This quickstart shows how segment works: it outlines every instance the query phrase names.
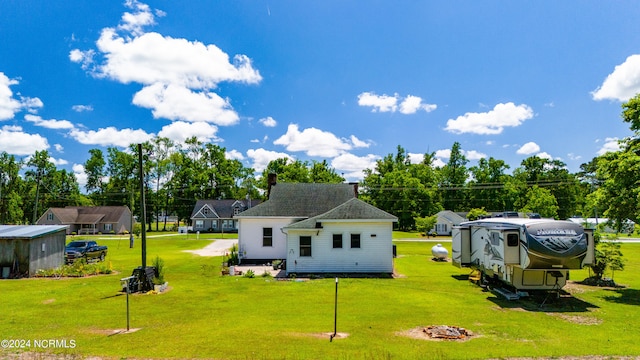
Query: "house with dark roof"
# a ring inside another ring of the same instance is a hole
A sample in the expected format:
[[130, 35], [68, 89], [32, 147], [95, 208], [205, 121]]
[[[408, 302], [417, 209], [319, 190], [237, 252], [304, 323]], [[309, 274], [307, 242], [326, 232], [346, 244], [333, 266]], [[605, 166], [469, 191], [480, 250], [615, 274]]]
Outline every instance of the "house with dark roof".
[[68, 206], [63, 208], [49, 208], [37, 221], [37, 225], [68, 225], [67, 234], [115, 234], [131, 233], [133, 220], [131, 212], [127, 206]]
[[259, 200], [232, 200], [198, 200], [191, 215], [192, 227], [193, 231], [222, 232], [238, 232], [238, 221], [235, 217], [242, 212], [262, 202]]
[[357, 199], [357, 184], [295, 183], [278, 183], [270, 181], [269, 198], [261, 204], [245, 211], [237, 216], [239, 223], [238, 244], [241, 261], [250, 262], [271, 261], [275, 259], [287, 259], [287, 272], [311, 272], [315, 273], [330, 272], [356, 272], [391, 273], [393, 257], [391, 240], [392, 224], [397, 218]]

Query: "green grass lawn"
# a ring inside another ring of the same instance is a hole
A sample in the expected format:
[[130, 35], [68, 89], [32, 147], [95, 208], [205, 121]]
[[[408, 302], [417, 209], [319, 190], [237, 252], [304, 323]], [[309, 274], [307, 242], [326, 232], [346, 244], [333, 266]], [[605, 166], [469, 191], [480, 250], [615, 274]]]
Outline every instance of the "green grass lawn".
[[[188, 236], [148, 237], [147, 263], [158, 255], [164, 260], [170, 291], [156, 295], [131, 295], [131, 328], [141, 328], [137, 332], [110, 336], [113, 330], [126, 328], [126, 297], [120, 293], [120, 278], [130, 275], [133, 268], [140, 265], [140, 241], [136, 240], [135, 249], [129, 249], [128, 239], [115, 237], [99, 242], [109, 246], [108, 261], [117, 273], [87, 278], [0, 280], [2, 315], [0, 319], [0, 339], [42, 340], [47, 339], [74, 341], [74, 348], [26, 348], [22, 350], [117, 358], [302, 359], [476, 359], [480, 358], [640, 355], [637, 336], [640, 332], [640, 282], [636, 275], [640, 269], [640, 244], [622, 244], [622, 250], [627, 260], [626, 270], [615, 274], [615, 281], [628, 287], [616, 290], [575, 287], [573, 298], [554, 299], [542, 308], [530, 300], [507, 302], [462, 278], [470, 271], [456, 268], [449, 263], [431, 261], [431, 242], [397, 242], [396, 268], [401, 277], [394, 279], [347, 278], [339, 280], [338, 331], [349, 336], [329, 342], [329, 337], [317, 335], [333, 332], [335, 279], [321, 279], [305, 281], [279, 281], [258, 276], [251, 278], [220, 276], [221, 257], [205, 258], [181, 251], [202, 248], [211, 242], [202, 233], [197, 241], [193, 233]], [[476, 336], [465, 342], [420, 340], [402, 335], [403, 331], [429, 325], [461, 326], [472, 331]], [[588, 277], [587, 269], [570, 273], [573, 281]]]

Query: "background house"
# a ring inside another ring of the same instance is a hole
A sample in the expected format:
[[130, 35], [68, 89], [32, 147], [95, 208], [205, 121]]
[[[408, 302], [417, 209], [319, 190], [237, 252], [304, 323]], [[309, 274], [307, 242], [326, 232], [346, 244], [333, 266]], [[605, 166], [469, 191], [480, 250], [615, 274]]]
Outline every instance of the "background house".
[[116, 234], [131, 233], [133, 220], [131, 212], [127, 206], [96, 206], [92, 207], [74, 206], [68, 206], [64, 208], [49, 208], [37, 221], [37, 225], [68, 225], [67, 234], [96, 234], [100, 233], [107, 234], [113, 233]]
[[466, 219], [452, 211], [448, 210], [444, 210], [437, 213], [437, 221], [433, 229], [438, 235], [451, 235], [453, 226], [457, 226], [462, 222], [466, 221]]
[[192, 231], [225, 232], [238, 232], [238, 221], [235, 217], [242, 212], [261, 203], [261, 200], [198, 200], [191, 215], [192, 227]]
[[276, 183], [274, 179], [269, 179], [268, 200], [241, 213], [237, 216], [238, 222], [238, 235], [239, 255], [243, 262], [251, 261], [255, 262], [268, 261], [275, 259], [285, 259], [287, 254], [287, 238], [281, 229], [292, 223], [322, 214], [356, 197], [357, 191], [357, 184], [299, 183]]
[[0, 225], [0, 276], [5, 279], [11, 277], [34, 276], [39, 269], [45, 270], [57, 268], [64, 264], [64, 252], [67, 226], [53, 225]]
[[392, 236], [393, 222], [398, 221], [396, 217], [356, 198], [352, 198], [344, 203], [324, 213], [305, 220], [293, 223], [282, 228], [287, 237], [286, 273], [393, 273], [393, 251]]

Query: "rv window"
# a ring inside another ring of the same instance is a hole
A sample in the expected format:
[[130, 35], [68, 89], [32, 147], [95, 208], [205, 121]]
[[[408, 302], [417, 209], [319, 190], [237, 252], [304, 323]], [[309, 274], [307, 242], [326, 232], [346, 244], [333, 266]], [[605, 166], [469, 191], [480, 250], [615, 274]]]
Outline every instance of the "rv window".
[[514, 246], [518, 246], [519, 240], [518, 234], [507, 234], [507, 246], [513, 247]]
[[498, 232], [492, 232], [491, 235], [491, 245], [496, 246], [498, 246], [500, 243], [500, 237]]

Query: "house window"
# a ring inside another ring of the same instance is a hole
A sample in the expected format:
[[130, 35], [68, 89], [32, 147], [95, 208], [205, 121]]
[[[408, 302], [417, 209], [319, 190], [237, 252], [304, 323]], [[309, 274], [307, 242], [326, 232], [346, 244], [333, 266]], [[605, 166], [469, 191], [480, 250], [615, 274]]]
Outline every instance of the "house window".
[[263, 247], [271, 247], [272, 245], [273, 240], [272, 231], [274, 229], [270, 228], [263, 228]]
[[49, 221], [53, 221], [54, 217], [53, 212], [52, 214], [51, 212], [47, 214], [47, 220]]
[[300, 256], [303, 257], [309, 257], [312, 255], [311, 246], [311, 237], [309, 236], [300, 236]]
[[234, 220], [226, 219], [224, 220], [223, 221], [223, 229], [235, 229], [234, 222]]
[[112, 231], [113, 229], [113, 224], [109, 223], [110, 224], [104, 224], [104, 231]]
[[448, 233], [448, 226], [449, 225], [440, 223], [441, 224], [436, 224], [436, 232], [439, 233]]
[[204, 215], [208, 215], [209, 213], [209, 209], [206, 207], [205, 206], [202, 210], [202, 212]]
[[233, 215], [235, 216], [239, 214], [242, 210], [240, 206], [235, 206], [237, 207], [234, 207], [233, 211]]
[[195, 227], [196, 229], [200, 229], [204, 228], [204, 221], [202, 220], [196, 220], [195, 223]]
[[360, 234], [351, 234], [351, 248], [360, 248], [361, 246], [361, 241]]
[[341, 234], [333, 234], [333, 248], [342, 248], [343, 246], [343, 235]]

